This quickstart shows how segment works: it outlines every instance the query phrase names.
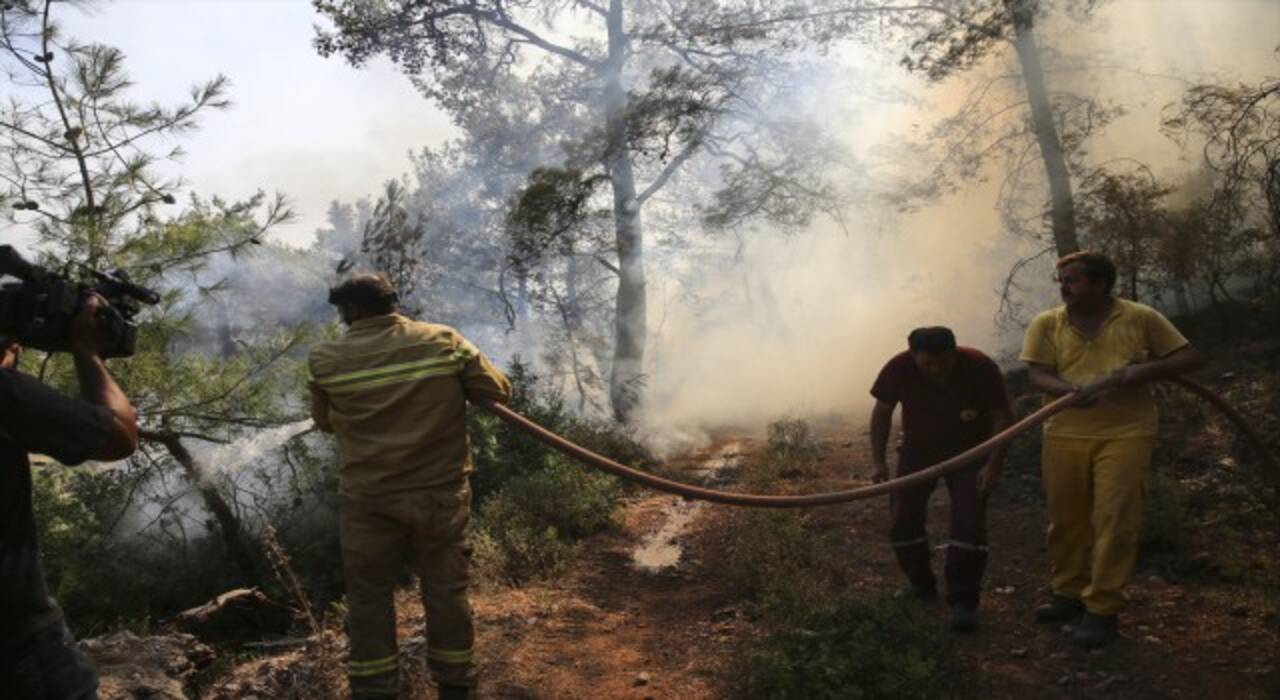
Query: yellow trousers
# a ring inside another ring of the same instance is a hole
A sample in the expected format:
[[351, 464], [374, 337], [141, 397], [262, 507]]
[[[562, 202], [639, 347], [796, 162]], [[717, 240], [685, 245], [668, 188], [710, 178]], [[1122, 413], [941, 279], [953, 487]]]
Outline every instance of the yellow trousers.
[[1050, 520], [1047, 542], [1052, 565], [1052, 587], [1055, 595], [1083, 601], [1089, 612], [1099, 615], [1115, 615], [1126, 603], [1124, 590], [1134, 570], [1141, 533], [1145, 487], [1155, 441], [1153, 437], [1098, 439], [1046, 436], [1043, 443], [1042, 468]]

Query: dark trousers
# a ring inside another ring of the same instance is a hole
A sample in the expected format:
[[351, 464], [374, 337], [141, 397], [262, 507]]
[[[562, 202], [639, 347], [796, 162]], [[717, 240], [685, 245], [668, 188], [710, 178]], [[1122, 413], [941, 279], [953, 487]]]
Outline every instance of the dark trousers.
[[17, 648], [8, 651], [4, 658], [0, 658], [0, 697], [16, 700], [96, 700], [98, 681], [96, 673], [85, 656], [79, 650], [71, 633], [64, 622], [60, 621], [35, 634]]
[[[985, 523], [985, 504], [980, 495], [978, 480], [981, 463], [945, 476], [950, 499], [950, 521], [945, 568], [947, 603], [976, 609], [979, 602], [981, 583], [988, 557]], [[892, 520], [890, 538], [899, 565], [913, 586], [919, 589], [931, 589], [937, 585], [930, 561], [931, 550], [926, 531], [927, 508], [929, 499], [937, 484], [937, 479], [918, 486], [891, 494], [890, 508]], [[929, 465], [903, 462], [899, 464], [898, 475], [903, 476]]]

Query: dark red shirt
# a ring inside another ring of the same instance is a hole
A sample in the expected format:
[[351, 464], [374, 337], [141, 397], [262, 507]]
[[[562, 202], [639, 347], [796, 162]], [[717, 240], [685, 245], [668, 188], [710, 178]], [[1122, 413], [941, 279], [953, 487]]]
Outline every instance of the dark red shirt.
[[951, 457], [980, 443], [992, 435], [992, 411], [1010, 411], [1002, 373], [994, 361], [976, 349], [959, 346], [957, 363], [946, 387], [940, 390], [918, 369], [910, 353], [905, 351], [893, 357], [882, 369], [871, 390], [872, 396], [883, 402], [902, 405], [902, 443], [900, 449], [900, 463], [909, 467], [923, 466]]

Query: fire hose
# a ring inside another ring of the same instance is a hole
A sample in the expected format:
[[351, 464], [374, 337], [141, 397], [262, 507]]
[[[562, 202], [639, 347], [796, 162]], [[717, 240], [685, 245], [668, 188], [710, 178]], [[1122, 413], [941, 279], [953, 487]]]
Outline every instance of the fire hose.
[[[981, 443], [957, 455], [916, 472], [879, 483], [851, 489], [806, 495], [769, 495], [723, 491], [679, 482], [627, 466], [591, 451], [552, 432], [505, 406], [487, 399], [471, 398], [471, 402], [512, 426], [551, 447], [583, 463], [616, 476], [654, 489], [688, 498], [737, 506], [775, 508], [797, 508], [840, 504], [890, 493], [915, 486], [973, 465], [976, 460], [1009, 443], [1017, 436], [1100, 390], [1106, 389], [1106, 379], [1052, 401]], [[1266, 475], [1280, 487], [1280, 464], [1258, 433], [1233, 406], [1215, 392], [1189, 379], [1178, 377], [1165, 380], [1183, 387], [1207, 401], [1242, 433], [1255, 450]]]

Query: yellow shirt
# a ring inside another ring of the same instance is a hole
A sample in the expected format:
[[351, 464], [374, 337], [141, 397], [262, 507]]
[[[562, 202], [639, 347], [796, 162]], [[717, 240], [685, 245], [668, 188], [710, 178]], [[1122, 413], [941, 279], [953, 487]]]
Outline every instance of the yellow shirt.
[[[1086, 338], [1069, 322], [1065, 305], [1041, 313], [1032, 321], [1025, 335], [1020, 360], [1054, 367], [1059, 377], [1070, 383], [1086, 385], [1128, 365], [1161, 358], [1188, 345], [1188, 340], [1159, 312], [1143, 304], [1116, 298], [1112, 311], [1094, 339]], [[1120, 387], [1104, 396], [1093, 406], [1062, 411], [1045, 422], [1045, 435], [1091, 438], [1119, 438], [1156, 436], [1158, 416], [1157, 409], [1148, 385]]]
[[448, 326], [419, 322], [394, 314], [356, 320], [342, 338], [318, 345], [308, 357], [313, 418], [321, 429], [336, 434], [341, 459], [340, 490], [344, 495], [378, 495], [461, 482], [473, 470], [465, 424], [465, 395], [475, 395], [504, 403], [510, 398], [511, 384], [472, 344]]

